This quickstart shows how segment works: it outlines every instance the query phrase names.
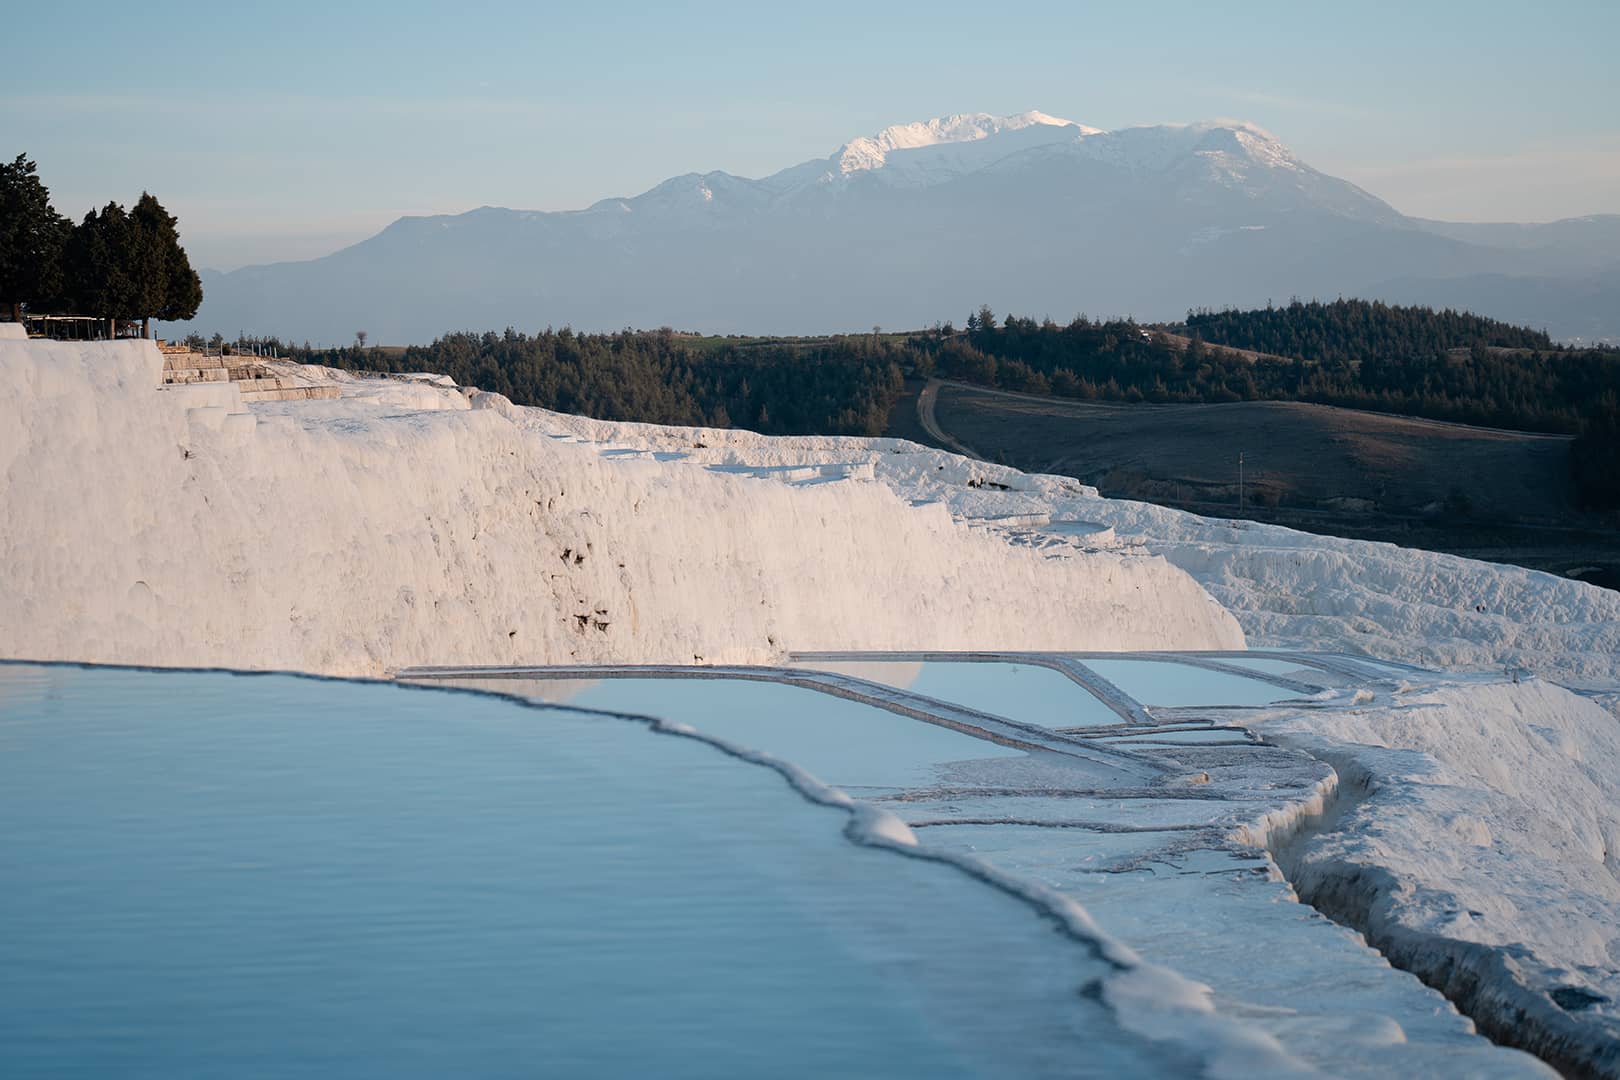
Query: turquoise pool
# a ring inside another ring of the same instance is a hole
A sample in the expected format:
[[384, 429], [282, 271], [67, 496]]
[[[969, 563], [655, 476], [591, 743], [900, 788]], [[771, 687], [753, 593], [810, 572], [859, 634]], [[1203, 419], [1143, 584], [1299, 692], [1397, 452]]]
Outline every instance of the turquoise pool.
[[1300, 697], [1302, 692], [1284, 688], [1262, 680], [1174, 661], [1154, 659], [1109, 659], [1089, 657], [1083, 661], [1086, 666], [1143, 705], [1167, 707], [1228, 706], [1259, 706]]
[[174, 1077], [184, 1075], [369, 1076], [522, 1075], [707, 1077], [751, 1075], [982, 1076], [1158, 1074], [1181, 1065], [1126, 1032], [1085, 987], [1109, 969], [1027, 904], [948, 865], [858, 844], [844, 836], [845, 812], [807, 802], [775, 772], [631, 721], [462, 693], [301, 678], [0, 665], [0, 926], [0, 1042], [10, 1075]]
[[1084, 687], [1057, 670], [1042, 665], [994, 661], [929, 661], [911, 662], [854, 660], [797, 662], [794, 666], [849, 675], [965, 706], [1005, 718], [1052, 729], [1115, 725], [1125, 722]]

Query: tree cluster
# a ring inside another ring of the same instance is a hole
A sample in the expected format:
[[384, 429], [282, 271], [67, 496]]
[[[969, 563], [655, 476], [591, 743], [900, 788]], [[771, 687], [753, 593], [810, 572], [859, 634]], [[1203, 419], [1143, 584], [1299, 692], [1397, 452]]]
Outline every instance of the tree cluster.
[[1464, 312], [1343, 299], [1329, 303], [1293, 300], [1286, 306], [1244, 311], [1234, 309], [1190, 311], [1181, 329], [1209, 343], [1291, 357], [1319, 363], [1350, 362], [1371, 358], [1431, 357], [1450, 349], [1476, 346], [1539, 350], [1548, 350], [1554, 346], [1547, 334]]
[[325, 350], [290, 347], [278, 341], [260, 341], [301, 360], [345, 369], [448, 374], [459, 383], [502, 394], [517, 403], [606, 419], [682, 425], [747, 428], [771, 434], [881, 433], [903, 389], [904, 344], [868, 336], [828, 338], [805, 344], [716, 340], [696, 343], [669, 330], [580, 335], [567, 328], [531, 334], [517, 332], [448, 335], [428, 345], [396, 350], [349, 348]]
[[203, 299], [200, 281], [179, 241], [177, 220], [148, 192], [127, 210], [115, 201], [89, 213], [75, 226], [55, 210], [34, 163], [21, 154], [10, 164], [0, 163], [0, 303], [9, 304], [14, 321], [25, 305], [30, 313], [71, 313], [115, 321], [142, 320], [144, 333], [151, 318], [173, 321], [192, 319]]
[[1327, 338], [1320, 358], [1282, 355], [1251, 356], [1226, 347], [1126, 321], [1094, 322], [1082, 317], [1064, 326], [1011, 316], [998, 326], [983, 309], [972, 317], [967, 334], [943, 331], [913, 339], [915, 348], [929, 356], [925, 365], [949, 377], [1010, 390], [1105, 401], [1202, 403], [1247, 400], [1307, 401], [1530, 431], [1576, 433], [1593, 403], [1609, 391], [1620, 392], [1620, 351], [1500, 346], [1450, 337], [1387, 338], [1376, 350], [1361, 351]]
[[[1545, 334], [1464, 313], [1342, 299], [1332, 304], [1300, 303], [1254, 311], [1193, 312], [1177, 335], [1124, 322], [1093, 323], [1082, 317], [1066, 326], [1010, 317], [999, 327], [988, 308], [971, 315], [966, 335], [941, 332], [918, 345], [932, 354], [924, 365], [941, 374], [1002, 389], [1096, 400], [1134, 402], [1304, 401], [1519, 430], [1579, 435], [1570, 448], [1570, 469], [1579, 500], [1590, 509], [1620, 509], [1620, 350], [1557, 348]], [[1269, 354], [1256, 357], [1233, 349]]]

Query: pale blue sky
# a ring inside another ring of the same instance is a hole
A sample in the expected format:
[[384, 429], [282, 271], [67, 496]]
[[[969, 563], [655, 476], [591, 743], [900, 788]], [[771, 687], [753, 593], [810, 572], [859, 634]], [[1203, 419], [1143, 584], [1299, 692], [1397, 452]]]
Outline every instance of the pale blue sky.
[[1267, 126], [1313, 166], [1355, 181], [1407, 213], [1463, 220], [1540, 220], [1620, 209], [1620, 2], [1448, 3], [879, 3], [624, 5], [525, 3], [149, 3], [57, 3], [10, 21], [0, 73], [0, 154], [35, 156], [60, 210], [76, 217], [91, 206], [151, 189], [178, 214], [196, 263], [218, 267], [327, 253], [407, 213], [455, 212], [486, 204], [535, 209], [577, 208], [603, 196], [634, 194], [675, 173], [715, 169], [753, 176], [830, 153], [846, 140], [900, 122], [963, 111], [1014, 112], [1034, 108], [1099, 127], [1235, 116]]

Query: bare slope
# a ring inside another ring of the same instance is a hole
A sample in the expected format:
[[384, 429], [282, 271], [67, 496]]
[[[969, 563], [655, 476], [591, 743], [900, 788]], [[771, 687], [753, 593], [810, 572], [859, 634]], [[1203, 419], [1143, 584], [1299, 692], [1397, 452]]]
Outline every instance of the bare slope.
[[1239, 516], [1239, 453], [1243, 454], [1243, 516], [1322, 532], [1388, 540], [1559, 571], [1620, 564], [1620, 554], [1594, 521], [1574, 509], [1567, 470], [1568, 438], [1498, 430], [1301, 403], [1257, 402], [1210, 405], [1125, 405], [1033, 397], [942, 383], [931, 405], [936, 430], [983, 456], [1029, 471], [1061, 473], [1097, 486], [1104, 495], [1140, 499], [1222, 516]]

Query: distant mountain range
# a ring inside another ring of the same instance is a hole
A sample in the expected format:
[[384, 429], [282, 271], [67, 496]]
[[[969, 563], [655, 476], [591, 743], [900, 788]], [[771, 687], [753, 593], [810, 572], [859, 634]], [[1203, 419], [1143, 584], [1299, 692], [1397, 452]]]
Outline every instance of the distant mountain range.
[[1190, 307], [1262, 306], [1269, 300], [1350, 296], [1460, 307], [1551, 332], [1555, 337], [1620, 340], [1620, 214], [1536, 225], [1447, 223], [1407, 217], [1357, 186], [1310, 168], [1274, 137], [1253, 125], [1223, 122], [1101, 130], [1036, 112], [1006, 117], [970, 114], [898, 126], [849, 142], [833, 154], [756, 180], [719, 172], [677, 176], [636, 197], [605, 199], [579, 211], [539, 212], [486, 207], [458, 215], [401, 218], [371, 238], [322, 258], [204, 274], [205, 301], [195, 323], [171, 328], [344, 344], [363, 328], [374, 343], [422, 343], [448, 331], [563, 326], [594, 330], [667, 325], [713, 333], [812, 333], [923, 326], [964, 316], [980, 304], [1035, 317], [1131, 315], [1145, 321], [1179, 319]]

